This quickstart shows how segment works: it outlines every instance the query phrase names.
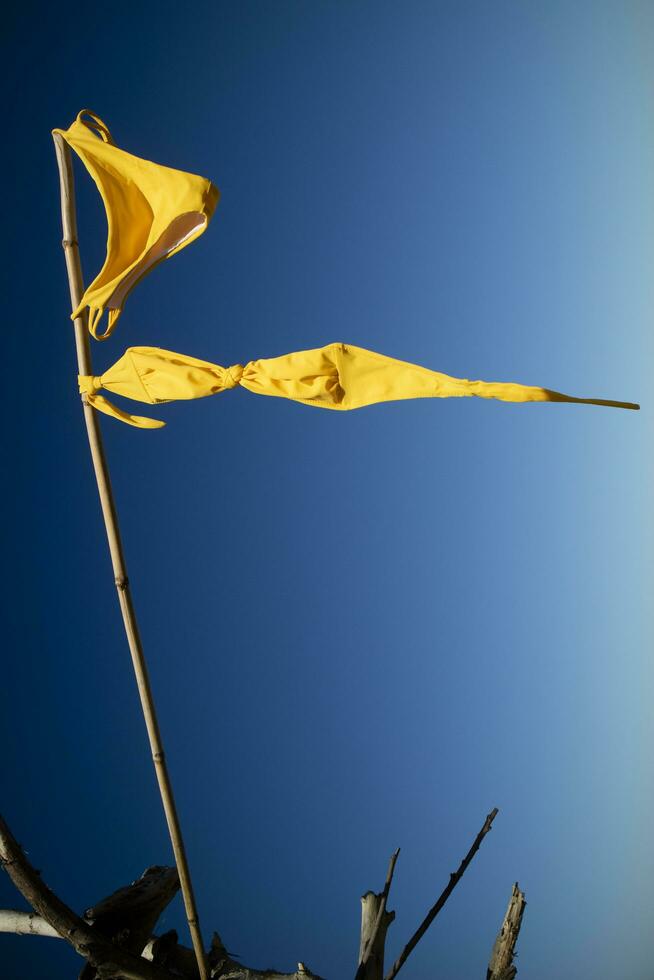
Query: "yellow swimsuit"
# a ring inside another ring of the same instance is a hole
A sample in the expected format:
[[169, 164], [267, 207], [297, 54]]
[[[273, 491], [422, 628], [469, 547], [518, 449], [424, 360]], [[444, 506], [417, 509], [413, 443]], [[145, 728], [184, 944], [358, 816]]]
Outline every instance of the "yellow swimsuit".
[[[258, 394], [282, 397], [323, 408], [349, 410], [380, 402], [412, 398], [475, 396], [513, 402], [542, 401], [576, 402], [636, 409], [636, 404], [596, 399], [575, 398], [547, 389], [507, 383], [492, 383], [459, 379], [350, 345], [337, 343], [318, 349], [299, 352], [227, 368], [159, 348], [132, 347], [101, 377], [79, 376], [80, 391], [94, 408], [141, 428], [157, 428], [165, 423], [126, 413], [97, 393], [102, 388], [149, 404], [202, 397], [240, 385]], [[94, 114], [84, 109], [68, 130], [56, 130], [78, 154], [97, 185], [105, 205], [108, 227], [107, 254], [102, 270], [86, 290], [73, 318], [89, 306], [89, 330], [96, 339], [104, 339], [111, 334], [129, 292], [157, 263], [174, 254], [204, 232], [220, 194], [210, 180], [143, 160], [116, 147], [105, 124]], [[109, 311], [107, 329], [100, 336], [96, 331], [105, 309]]]
[[[219, 198], [219, 191], [208, 179], [176, 170], [138, 158], [115, 146], [108, 128], [97, 115], [83, 109], [68, 130], [56, 129], [81, 159], [97, 186], [105, 206], [108, 227], [107, 254], [102, 269], [87, 289], [72, 317], [76, 318], [84, 307], [89, 306], [89, 330], [97, 340], [107, 339], [113, 329], [129, 292], [159, 261], [171, 256], [203, 233], [214, 211]], [[108, 309], [108, 323], [104, 334], [96, 333], [104, 310]]]
[[121, 358], [100, 377], [78, 376], [79, 387], [88, 402], [102, 412], [141, 428], [160, 428], [164, 422], [128, 414], [97, 393], [102, 389], [149, 404], [205, 397], [240, 385], [257, 394], [281, 397], [326, 409], [349, 410], [381, 402], [426, 397], [451, 397], [474, 396], [512, 402], [570, 402], [633, 409], [639, 409], [638, 404], [601, 399], [573, 397], [540, 387], [459, 379], [351, 345], [336, 343], [322, 348], [292, 353], [276, 358], [258, 360], [228, 368], [160, 348], [130, 347]]

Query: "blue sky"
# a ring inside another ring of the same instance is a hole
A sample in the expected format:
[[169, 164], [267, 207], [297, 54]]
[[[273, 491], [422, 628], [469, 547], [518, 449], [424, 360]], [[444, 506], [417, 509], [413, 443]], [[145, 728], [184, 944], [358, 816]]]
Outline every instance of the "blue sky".
[[[330, 980], [353, 976], [358, 946], [359, 895], [381, 887], [391, 850], [402, 847], [390, 904], [398, 913], [386, 946], [392, 960], [443, 887], [493, 805], [501, 808], [492, 832], [441, 916], [403, 969], [407, 980], [481, 978], [514, 880], [528, 894], [518, 967], [533, 980], [569, 975], [581, 980], [649, 980], [654, 949], [649, 911], [654, 901], [652, 742], [651, 384], [654, 241], [654, 10], [647, 2], [486, 3], [280, 2], [71, 5], [23, 4], [7, 16], [3, 55], [8, 70], [5, 157], [6, 373], [2, 419], [8, 477], [3, 486], [5, 544], [2, 811], [45, 879], [72, 906], [81, 910], [153, 864], [172, 862], [117, 607], [78, 402], [51, 128], [67, 126], [85, 105], [105, 118], [118, 144], [138, 155], [211, 177], [223, 194], [208, 233], [138, 285], [109, 343], [92, 346], [98, 372], [133, 344], [161, 345], [225, 365], [343, 340], [459, 376], [545, 385], [572, 394], [640, 401], [640, 414], [566, 405], [505, 405], [473, 399], [395, 403], [340, 415], [233, 390], [214, 399], [161, 408], [167, 428], [145, 433], [102, 419], [136, 603], [207, 940], [214, 928], [247, 964], [292, 969], [299, 959]], [[62, 942], [0, 936], [3, 978], [73, 977], [79, 959]], [[77, 188], [83, 264], [88, 282], [104, 259], [105, 221], [95, 187], [78, 167]], [[11, 883], [0, 878], [0, 906], [21, 906]], [[184, 931], [179, 899], [163, 921]]]

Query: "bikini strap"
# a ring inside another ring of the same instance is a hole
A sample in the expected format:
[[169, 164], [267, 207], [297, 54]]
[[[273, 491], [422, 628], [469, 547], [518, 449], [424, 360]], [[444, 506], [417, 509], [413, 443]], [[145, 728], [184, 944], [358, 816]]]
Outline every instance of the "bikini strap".
[[89, 109], [84, 109], [79, 112], [76, 120], [95, 133], [102, 141], [111, 145], [115, 145], [109, 129], [100, 117]]
[[105, 340], [110, 336], [121, 313], [121, 309], [110, 309], [108, 312], [107, 325], [103, 333], [98, 333], [98, 329], [104, 313], [104, 307], [89, 307], [88, 326], [89, 331], [95, 340], [101, 341]]
[[78, 375], [79, 390], [84, 401], [95, 409], [118, 420], [138, 428], [151, 429], [164, 427], [165, 422], [147, 417], [133, 415], [119, 408], [103, 396], [97, 393], [102, 389], [102, 378], [97, 376]]

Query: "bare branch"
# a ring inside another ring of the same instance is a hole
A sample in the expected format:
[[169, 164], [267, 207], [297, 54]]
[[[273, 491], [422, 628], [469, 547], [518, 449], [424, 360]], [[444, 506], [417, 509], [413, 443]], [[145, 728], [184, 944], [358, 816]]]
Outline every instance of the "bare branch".
[[384, 942], [381, 943], [381, 950], [378, 949], [379, 943], [380, 930], [384, 921], [383, 937], [385, 941], [385, 934], [389, 925], [393, 921], [394, 915], [390, 914], [385, 915], [387, 901], [394, 873], [395, 865], [400, 852], [399, 847], [391, 856], [389, 863], [385, 884], [382, 893], [375, 897], [378, 907], [372, 927], [369, 934], [366, 927], [367, 917], [365, 912], [365, 903], [373, 893], [368, 893], [362, 897], [364, 908], [362, 915], [362, 927], [358, 969], [354, 980], [364, 980], [367, 972], [366, 968], [374, 951], [377, 953], [380, 963], [378, 973], [383, 974], [383, 958]]
[[513, 963], [515, 952], [515, 948], [518, 938], [526, 902], [524, 893], [520, 891], [517, 881], [513, 886], [507, 910], [493, 948], [485, 980], [514, 980], [518, 970]]
[[51, 891], [28, 861], [3, 818], [0, 815], [0, 862], [20, 893], [43, 919], [103, 976], [124, 978], [124, 980], [174, 980], [170, 973], [125, 950], [118, 948], [109, 942], [91, 926], [76, 914]]
[[[151, 935], [162, 912], [179, 890], [179, 878], [176, 868], [154, 866], [145, 870], [139, 879], [113, 893], [85, 911], [85, 920], [112, 943], [140, 956]], [[87, 963], [78, 980], [97, 980], [97, 971]]]
[[[157, 917], [179, 887], [175, 870], [170, 868], [150, 868], [135, 882], [119, 890], [87, 911], [88, 920], [82, 919], [66, 906], [41, 880], [37, 871], [33, 869], [0, 815], [0, 861], [19, 891], [41, 915], [0, 909], [0, 932], [66, 939], [93, 968], [82, 973], [86, 976], [121, 978], [133, 980], [199, 980], [197, 960], [194, 951], [177, 943], [177, 935], [174, 930], [159, 937], [152, 937], [141, 945], [142, 957], [111, 943], [99, 930], [100, 925], [110, 932], [115, 930], [121, 942], [138, 941], [138, 931], [147, 919]], [[214, 933], [209, 959], [213, 980], [323, 980], [301, 962], [293, 973], [284, 973], [271, 969], [258, 970], [242, 965], [227, 951], [218, 934]], [[127, 934], [121, 936], [121, 924]]]
[[[145, 960], [175, 971], [176, 980], [181, 976], [187, 980], [198, 980], [197, 964], [193, 950], [177, 943], [177, 933], [172, 930], [159, 937], [151, 936], [142, 953]], [[257, 970], [241, 965], [229, 955], [218, 939], [219, 951], [213, 967], [220, 971], [213, 974], [214, 980], [322, 980], [310, 971], [305, 964], [299, 962], [297, 971], [283, 974], [273, 970]], [[36, 914], [11, 910], [0, 910], [0, 932], [60, 939], [64, 938], [42, 917]]]
[[457, 871], [450, 874], [450, 879], [448, 884], [417, 930], [410, 939], [386, 976], [384, 980], [393, 980], [410, 954], [418, 943], [443, 907], [452, 892], [465, 872], [480, 846], [484, 838], [489, 831], [498, 812], [496, 807], [487, 816], [485, 822], [468, 852], [462, 861]]
[[382, 892], [380, 905], [371, 935], [366, 946], [362, 959], [362, 963], [364, 966], [369, 957], [371, 950], [375, 943], [386, 907], [387, 901], [391, 886], [396, 862], [400, 852], [399, 847], [393, 854], [390, 859], [385, 884]]
[[145, 870], [139, 879], [113, 893], [85, 911], [84, 918], [109, 940], [139, 955], [148, 941], [161, 914], [179, 890], [179, 877], [176, 868], [154, 866]]
[[1, 909], [0, 914], [0, 933], [12, 933], [18, 935], [33, 935], [54, 938], [61, 938], [58, 932], [41, 916], [37, 914], [8, 909]]
[[[382, 906], [382, 895], [367, 891], [361, 898], [362, 907], [361, 912], [361, 934], [359, 958], [359, 969], [356, 976], [363, 980], [382, 980], [383, 976], [386, 935], [388, 929], [395, 917], [395, 912], [384, 910], [374, 943], [369, 941], [379, 919], [379, 912]], [[365, 950], [369, 951], [368, 956], [365, 964], [361, 965], [361, 958]]]

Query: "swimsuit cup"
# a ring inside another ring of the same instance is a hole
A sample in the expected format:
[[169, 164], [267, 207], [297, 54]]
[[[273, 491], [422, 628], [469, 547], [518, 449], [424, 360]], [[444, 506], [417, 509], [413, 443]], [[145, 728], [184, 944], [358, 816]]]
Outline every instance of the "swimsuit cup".
[[[100, 272], [86, 290], [72, 318], [76, 318], [85, 307], [89, 308], [89, 331], [98, 340], [106, 339], [111, 333], [122, 310], [126, 297], [138, 282], [162, 260], [168, 258], [197, 238], [205, 230], [219, 199], [219, 191], [208, 179], [166, 167], [134, 156], [116, 146], [107, 127], [97, 115], [83, 109], [68, 130], [55, 129], [81, 159], [97, 186], [105, 206], [108, 228], [106, 259]], [[104, 310], [108, 310], [108, 322], [104, 333], [97, 334]]]
[[474, 396], [510, 402], [568, 402], [637, 409], [637, 404], [599, 399], [573, 397], [549, 389], [512, 383], [473, 381], [457, 378], [348, 344], [336, 343], [322, 348], [292, 353], [275, 358], [261, 359], [228, 368], [164, 349], [149, 347], [131, 347], [102, 376], [78, 376], [79, 388], [87, 402], [95, 408], [124, 422], [142, 428], [157, 428], [165, 423], [152, 419], [132, 415], [118, 408], [97, 392], [102, 389], [149, 404], [206, 397], [239, 385], [257, 394], [287, 398], [307, 405], [344, 411], [383, 402], [426, 397], [433, 398]]

